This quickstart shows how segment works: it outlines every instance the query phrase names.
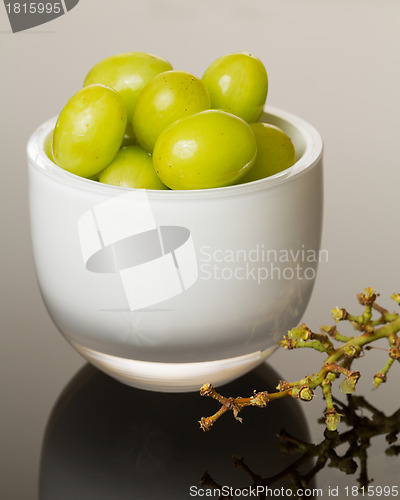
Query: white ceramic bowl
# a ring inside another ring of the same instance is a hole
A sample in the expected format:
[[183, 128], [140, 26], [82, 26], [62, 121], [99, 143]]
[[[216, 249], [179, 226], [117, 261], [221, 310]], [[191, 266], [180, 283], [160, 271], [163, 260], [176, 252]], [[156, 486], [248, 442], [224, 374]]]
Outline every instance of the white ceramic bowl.
[[105, 185], [73, 175], [56, 166], [45, 154], [44, 145], [55, 124], [55, 119], [49, 120], [35, 131], [28, 144], [31, 225], [34, 255], [38, 279], [45, 304], [55, 324], [72, 346], [94, 365], [120, 381], [141, 388], [163, 391], [192, 391], [209, 381], [218, 386], [242, 375], [262, 362], [274, 350], [278, 339], [299, 322], [310, 298], [319, 259], [322, 215], [322, 140], [317, 131], [305, 121], [280, 110], [267, 107], [262, 120], [281, 127], [290, 135], [299, 158], [292, 167], [271, 177], [246, 184], [206, 190], [176, 191], [137, 190]]

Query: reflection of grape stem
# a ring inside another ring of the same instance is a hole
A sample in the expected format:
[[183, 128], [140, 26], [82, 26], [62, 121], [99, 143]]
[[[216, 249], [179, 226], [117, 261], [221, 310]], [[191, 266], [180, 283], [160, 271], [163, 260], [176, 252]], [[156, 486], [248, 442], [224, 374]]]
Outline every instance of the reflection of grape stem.
[[[344, 404], [335, 399], [335, 403], [339, 406], [343, 419], [350, 429], [340, 434], [336, 431], [326, 431], [324, 440], [318, 444], [307, 443], [291, 436], [284, 431], [279, 433], [280, 447], [288, 453], [301, 453], [300, 457], [287, 467], [274, 476], [263, 478], [251, 471], [242, 458], [237, 456], [232, 457], [234, 466], [248, 474], [253, 482], [252, 487], [261, 486], [268, 487], [289, 476], [297, 489], [306, 487], [317, 473], [326, 466], [335, 467], [347, 474], [354, 474], [358, 468], [357, 459], [360, 465], [359, 485], [366, 488], [370, 482], [367, 469], [367, 450], [370, 445], [371, 438], [380, 435], [386, 435], [386, 440], [390, 446], [386, 450], [386, 454], [390, 456], [400, 454], [400, 446], [394, 444], [400, 431], [400, 409], [390, 416], [386, 416], [367, 402], [363, 397], [348, 396], [348, 404]], [[222, 488], [206, 471], [201, 481], [202, 485], [217, 489]], [[299, 470], [316, 458], [315, 463], [309, 471], [303, 473]], [[356, 413], [358, 409], [367, 410], [371, 413], [370, 418]], [[340, 446], [348, 444], [348, 448], [340, 455], [334, 450]]]
[[[341, 375], [345, 377], [340, 386], [343, 393], [350, 394], [354, 392], [356, 384], [360, 376], [360, 372], [351, 370], [351, 366], [354, 360], [371, 348], [369, 344], [385, 337], [389, 342], [388, 359], [385, 365], [374, 377], [375, 388], [386, 381], [388, 372], [395, 361], [400, 361], [400, 338], [397, 334], [400, 330], [400, 314], [392, 313], [375, 303], [377, 295], [371, 288], [366, 288], [363, 294], [358, 294], [358, 300], [365, 308], [363, 313], [358, 316], [351, 315], [344, 309], [335, 308], [331, 311], [335, 322], [348, 320], [360, 334], [356, 336], [347, 336], [340, 334], [335, 326], [330, 327], [326, 326], [321, 327], [322, 333], [315, 333], [303, 324], [290, 330], [278, 344], [286, 349], [305, 348], [311, 348], [327, 354], [327, 358], [319, 371], [313, 375], [291, 383], [280, 381], [277, 387], [278, 391], [273, 393], [259, 392], [248, 398], [227, 398], [217, 393], [211, 384], [204, 384], [200, 390], [200, 395], [214, 398], [221, 404], [221, 408], [213, 415], [209, 417], [201, 417], [200, 426], [204, 431], [208, 430], [214, 425], [215, 421], [227, 411], [232, 409], [235, 419], [242, 421], [238, 414], [244, 407], [249, 406], [265, 407], [270, 401], [288, 396], [305, 401], [311, 401], [314, 395], [314, 390], [320, 386], [326, 402], [325, 419], [327, 428], [332, 431], [337, 429], [341, 416], [334, 407], [332, 393], [332, 382]], [[400, 305], [400, 294], [393, 294], [391, 298]], [[336, 340], [342, 344], [336, 349], [331, 339]], [[373, 311], [377, 311], [380, 315], [377, 319], [373, 319]]]

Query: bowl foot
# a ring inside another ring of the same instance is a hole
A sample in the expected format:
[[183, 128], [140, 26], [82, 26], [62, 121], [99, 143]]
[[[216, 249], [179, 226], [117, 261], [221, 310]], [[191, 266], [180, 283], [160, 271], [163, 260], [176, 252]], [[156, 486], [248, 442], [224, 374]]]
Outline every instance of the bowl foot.
[[276, 345], [262, 351], [257, 351], [249, 354], [231, 358], [212, 361], [188, 363], [165, 363], [142, 361], [114, 356], [85, 347], [75, 342], [71, 342], [72, 346], [90, 363], [106, 374], [127, 385], [141, 389], [160, 392], [187, 392], [198, 391], [204, 383], [211, 383], [217, 387], [225, 384], [247, 373], [259, 365], [277, 349]]

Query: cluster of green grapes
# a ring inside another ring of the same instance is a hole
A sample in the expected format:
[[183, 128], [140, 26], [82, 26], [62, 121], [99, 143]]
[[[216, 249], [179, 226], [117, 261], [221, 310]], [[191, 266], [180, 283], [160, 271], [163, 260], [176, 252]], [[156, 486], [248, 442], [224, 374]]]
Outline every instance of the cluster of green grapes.
[[208, 67], [201, 79], [187, 72], [173, 69], [169, 61], [141, 51], [110, 56], [96, 64], [87, 74], [83, 87], [67, 103], [60, 113], [51, 138], [48, 154], [57, 165], [74, 174], [109, 184], [135, 188], [156, 189], [200, 189], [221, 187], [256, 180], [272, 175], [289, 167], [295, 162], [295, 150], [291, 140], [283, 130], [270, 124], [258, 122], [262, 114], [268, 91], [268, 77], [264, 66], [258, 58], [248, 53], [229, 54], [219, 58]]

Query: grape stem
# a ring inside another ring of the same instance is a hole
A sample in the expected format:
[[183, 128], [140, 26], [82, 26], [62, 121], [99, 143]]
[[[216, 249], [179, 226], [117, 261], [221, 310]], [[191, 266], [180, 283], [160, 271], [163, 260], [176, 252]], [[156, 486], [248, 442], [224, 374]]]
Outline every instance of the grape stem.
[[[290, 478], [293, 484], [294, 492], [300, 488], [304, 489], [322, 469], [326, 467], [335, 468], [347, 474], [354, 474], [359, 469], [359, 476], [357, 480], [360, 488], [367, 488], [372, 480], [368, 476], [367, 462], [368, 456], [367, 452], [372, 439], [378, 436], [385, 436], [385, 440], [389, 445], [384, 452], [387, 457], [396, 457], [400, 455], [400, 447], [397, 443], [400, 426], [400, 410], [395, 411], [392, 415], [387, 416], [380, 410], [374, 407], [361, 396], [348, 395], [346, 404], [334, 398], [333, 399], [349, 429], [343, 432], [325, 432], [323, 440], [319, 443], [308, 442], [299, 439], [282, 430], [277, 434], [280, 450], [288, 454], [299, 453], [300, 455], [289, 465], [274, 475], [267, 477], [262, 477], [251, 469], [246, 463], [244, 458], [234, 454], [232, 460], [234, 467], [243, 472], [249, 477], [253, 484], [239, 489], [243, 496], [249, 496], [249, 490], [258, 486], [265, 486], [269, 487], [285, 478]], [[202, 485], [215, 489], [221, 490], [222, 486], [206, 471], [200, 481]], [[371, 413], [367, 418], [366, 412]]]
[[[311, 401], [314, 396], [314, 390], [320, 386], [326, 403], [325, 422], [328, 429], [333, 431], [337, 429], [341, 416], [337, 411], [333, 403], [332, 390], [333, 382], [341, 376], [345, 376], [340, 386], [342, 393], [349, 394], [354, 392], [357, 382], [361, 375], [359, 371], [351, 370], [352, 362], [372, 348], [370, 344], [384, 338], [388, 340], [389, 345], [388, 354], [388, 359], [384, 367], [374, 375], [374, 384], [376, 388], [387, 380], [388, 373], [395, 361], [400, 361], [400, 338], [397, 334], [400, 330], [400, 314], [391, 312], [376, 303], [377, 293], [371, 288], [366, 288], [363, 293], [357, 296], [359, 302], [364, 308], [363, 314], [357, 316], [351, 314], [345, 309], [334, 308], [331, 312], [335, 322], [346, 321], [350, 322], [357, 331], [362, 332], [355, 336], [346, 336], [339, 333], [336, 326], [321, 326], [321, 333], [314, 333], [304, 324], [291, 329], [277, 345], [286, 349], [311, 348], [323, 353], [327, 354], [327, 358], [317, 373], [294, 382], [289, 383], [281, 380], [277, 387], [277, 392], [268, 393], [267, 391], [258, 392], [247, 398], [241, 398], [225, 397], [218, 393], [210, 383], [203, 385], [200, 390], [200, 395], [210, 397], [218, 401], [221, 405], [220, 409], [213, 415], [209, 417], [202, 417], [199, 422], [202, 430], [206, 431], [210, 430], [218, 419], [228, 411], [232, 411], [235, 419], [243, 421], [238, 415], [241, 410], [248, 406], [266, 407], [270, 401], [289, 396], [304, 401]], [[390, 297], [400, 305], [400, 294], [394, 294]], [[334, 347], [332, 340], [342, 343], [339, 347]], [[373, 320], [373, 312], [378, 312], [380, 316]]]

